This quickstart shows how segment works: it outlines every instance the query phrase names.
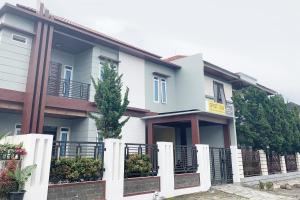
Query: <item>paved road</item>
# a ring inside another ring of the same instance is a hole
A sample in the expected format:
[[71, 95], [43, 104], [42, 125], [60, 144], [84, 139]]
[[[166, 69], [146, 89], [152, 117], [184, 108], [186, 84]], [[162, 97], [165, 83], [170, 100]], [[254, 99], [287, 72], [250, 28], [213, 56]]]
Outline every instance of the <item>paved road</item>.
[[273, 194], [263, 191], [261, 191], [247, 187], [243, 187], [243, 186], [236, 184], [229, 184], [227, 185], [218, 186], [214, 187], [214, 188], [220, 191], [231, 194], [235, 194], [239, 196], [243, 197], [250, 200], [296, 200], [296, 198], [293, 198], [277, 194]]
[[213, 187], [212, 192], [199, 193], [188, 195], [177, 197], [169, 200], [225, 200], [276, 200], [297, 200], [297, 198], [294, 198], [277, 194], [273, 194], [263, 191], [261, 191], [247, 187], [244, 187], [240, 185], [232, 184], [228, 184], [230, 185], [225, 185]]
[[220, 191], [213, 190], [212, 192], [197, 193], [195, 194], [181, 196], [169, 199], [170, 200], [247, 200], [247, 198], [245, 198], [232, 194], [227, 193]]

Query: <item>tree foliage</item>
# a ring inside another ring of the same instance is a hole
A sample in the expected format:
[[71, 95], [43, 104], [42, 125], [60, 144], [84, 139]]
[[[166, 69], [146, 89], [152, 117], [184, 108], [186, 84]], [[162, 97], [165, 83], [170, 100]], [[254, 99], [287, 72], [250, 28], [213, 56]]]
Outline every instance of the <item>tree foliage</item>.
[[233, 100], [235, 108], [236, 122], [236, 127], [238, 139], [238, 143], [243, 146], [251, 146], [256, 149], [266, 149], [268, 148], [279, 153], [292, 153], [300, 150], [300, 124], [299, 111], [294, 107], [290, 108], [281, 95], [268, 96], [265, 92], [253, 87], [248, 87], [241, 90], [235, 91], [233, 96]]
[[101, 74], [101, 78], [96, 81], [93, 78], [92, 80], [95, 90], [95, 103], [98, 111], [100, 115], [89, 113], [90, 117], [94, 119], [99, 132], [101, 138], [121, 138], [121, 132], [122, 128], [126, 123], [129, 119], [129, 116], [121, 122], [121, 119], [125, 112], [129, 103], [128, 96], [129, 90], [127, 87], [123, 99], [122, 98], [122, 75], [118, 75], [116, 68], [117, 67], [106, 62], [103, 66]]

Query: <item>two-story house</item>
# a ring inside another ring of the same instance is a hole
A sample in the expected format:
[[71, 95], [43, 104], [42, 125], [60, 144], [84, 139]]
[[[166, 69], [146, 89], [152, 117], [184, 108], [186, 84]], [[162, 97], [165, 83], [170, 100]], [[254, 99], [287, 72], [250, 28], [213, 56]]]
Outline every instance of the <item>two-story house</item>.
[[216, 66], [203, 60], [200, 54], [189, 56], [177, 56], [164, 60], [159, 56], [138, 48], [59, 17], [51, 15], [42, 5], [39, 11], [19, 5], [15, 6], [6, 3], [0, 10], [0, 131], [17, 134], [40, 133], [54, 135], [54, 140], [69, 141], [97, 141], [97, 130], [94, 120], [88, 117], [88, 112], [96, 112], [94, 101], [94, 89], [90, 82], [92, 78], [100, 78], [100, 74], [103, 63], [107, 62], [117, 66], [118, 73], [123, 74], [123, 85], [130, 89], [129, 96], [130, 103], [125, 115], [132, 116], [121, 132], [124, 142], [153, 144], [157, 141], [171, 141], [178, 145], [197, 144], [201, 143], [216, 147], [226, 147], [236, 144], [234, 109], [231, 99], [233, 90], [249, 85], [253, 85], [266, 91], [271, 94], [276, 92], [257, 84], [256, 80], [244, 74], [236, 74]]

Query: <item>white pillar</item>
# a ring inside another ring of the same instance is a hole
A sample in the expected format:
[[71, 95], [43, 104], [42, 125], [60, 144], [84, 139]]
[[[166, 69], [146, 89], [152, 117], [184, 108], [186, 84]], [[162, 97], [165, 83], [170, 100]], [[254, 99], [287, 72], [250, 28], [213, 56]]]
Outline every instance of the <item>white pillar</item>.
[[261, 171], [262, 175], [264, 176], [268, 175], [268, 171], [267, 158], [265, 153], [264, 150], [259, 150], [260, 161]]
[[104, 169], [105, 169], [104, 173], [103, 178], [106, 182], [106, 199], [109, 200], [123, 199], [123, 195], [124, 175], [124, 144], [118, 139], [105, 139], [104, 141], [105, 145], [104, 160]]
[[300, 153], [297, 152], [296, 155], [297, 171], [300, 171]]
[[169, 142], [157, 142], [158, 150], [158, 167], [159, 165], [158, 176], [160, 177], [161, 195], [162, 197], [166, 198], [173, 197], [174, 195], [174, 162], [173, 147], [173, 143]]
[[197, 153], [198, 171], [196, 172], [200, 174], [200, 191], [206, 191], [210, 189], [211, 185], [211, 179], [210, 164], [209, 147], [210, 146], [206, 145], [197, 144], [196, 147], [198, 152]]
[[238, 159], [238, 151], [237, 146], [230, 146], [231, 152], [232, 166], [233, 178], [233, 182], [235, 183], [239, 183], [241, 181], [240, 170]]
[[46, 200], [48, 192], [48, 185], [50, 169], [51, 156], [52, 148], [53, 136], [45, 134], [28, 134], [24, 135], [10, 136], [5, 139], [9, 143], [16, 144], [23, 143], [23, 147], [24, 147], [27, 153], [24, 157], [21, 164], [22, 168], [31, 165], [36, 164], [37, 166], [32, 175], [26, 183], [25, 186], [26, 194], [25, 192], [24, 200], [31, 200], [37, 198], [41, 200]]
[[242, 153], [241, 149], [237, 149], [237, 159], [239, 171], [240, 180], [242, 178], [244, 178], [244, 174], [243, 165]]
[[281, 173], [287, 173], [286, 167], [285, 158], [284, 156], [280, 156], [280, 163], [281, 169]]

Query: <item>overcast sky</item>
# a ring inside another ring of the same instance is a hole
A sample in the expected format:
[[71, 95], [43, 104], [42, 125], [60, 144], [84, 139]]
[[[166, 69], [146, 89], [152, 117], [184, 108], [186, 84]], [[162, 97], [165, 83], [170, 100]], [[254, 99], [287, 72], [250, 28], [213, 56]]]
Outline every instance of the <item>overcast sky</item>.
[[[296, 102], [300, 104], [300, 0], [184, 0], [75, 0], [44, 0], [46, 6], [51, 13], [74, 21], [156, 54], [167, 57], [177, 54], [189, 55], [199, 53], [203, 54], [204, 59], [234, 72], [242, 72], [257, 78], [260, 83], [275, 90], [284, 95], [287, 100]], [[5, 2], [14, 4], [18, 3], [36, 8], [36, 0], [0, 0], [0, 6]]]

